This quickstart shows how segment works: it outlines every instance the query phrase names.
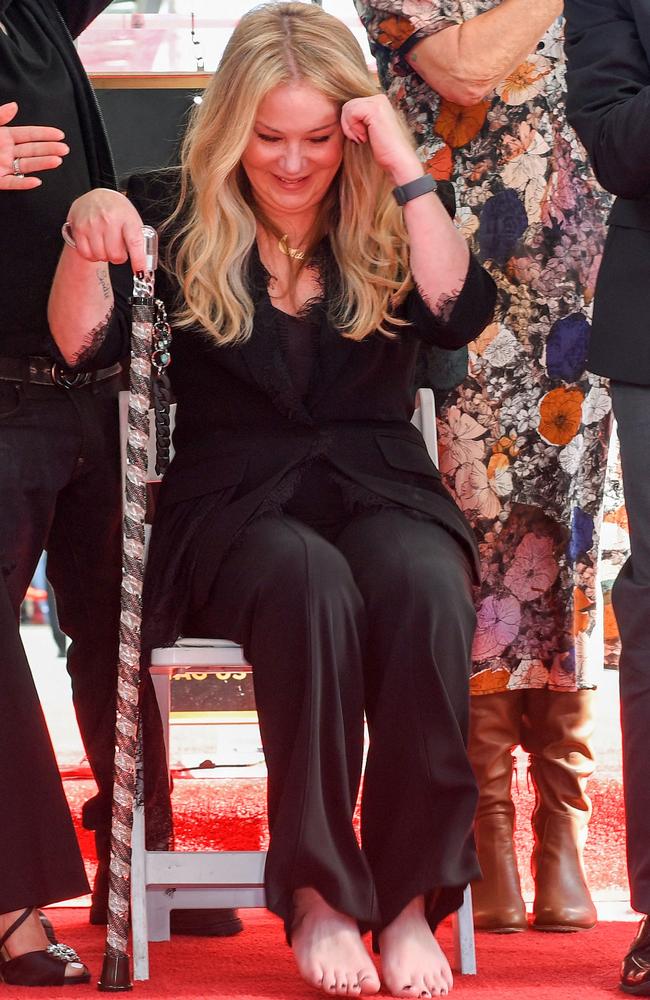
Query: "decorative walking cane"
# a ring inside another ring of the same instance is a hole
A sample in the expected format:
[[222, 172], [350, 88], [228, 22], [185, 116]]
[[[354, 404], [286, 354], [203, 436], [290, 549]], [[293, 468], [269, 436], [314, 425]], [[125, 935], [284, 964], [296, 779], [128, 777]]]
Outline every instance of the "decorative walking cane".
[[[134, 274], [128, 426], [123, 524], [123, 563], [116, 721], [116, 740], [109, 882], [108, 921], [105, 956], [98, 990], [103, 991], [126, 991], [132, 989], [127, 948], [129, 924], [131, 874], [131, 845], [134, 805], [143, 801], [142, 735], [139, 729], [138, 699], [141, 639], [142, 597], [145, 550], [146, 481], [149, 432], [149, 411], [152, 404], [152, 361], [158, 377], [165, 382], [164, 369], [169, 362], [169, 330], [162, 305], [154, 298], [154, 280], [158, 254], [157, 232], [149, 227], [143, 227], [146, 257], [145, 271]], [[168, 457], [169, 435], [167, 419], [167, 434], [158, 455], [157, 468]], [[165, 419], [155, 420], [165, 438]]]

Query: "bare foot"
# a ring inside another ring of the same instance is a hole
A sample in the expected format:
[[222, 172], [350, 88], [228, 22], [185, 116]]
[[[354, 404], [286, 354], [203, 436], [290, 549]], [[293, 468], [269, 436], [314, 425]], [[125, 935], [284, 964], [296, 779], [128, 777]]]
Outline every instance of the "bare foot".
[[356, 922], [351, 918], [335, 910], [327, 904], [320, 894], [310, 888], [301, 888], [294, 893], [295, 917], [292, 933], [292, 947], [300, 974], [310, 984], [331, 995], [340, 996], [355, 996], [376, 994], [380, 987], [379, 977], [372, 961], [362, 942]]
[[423, 897], [417, 897], [408, 904], [395, 920], [382, 931], [379, 936], [383, 982], [393, 997], [435, 997], [448, 995], [453, 985], [453, 978], [449, 964], [425, 918]]
[[[37, 911], [35, 909], [26, 920], [13, 932], [4, 945], [2, 951], [2, 958], [6, 960], [16, 958], [28, 953], [36, 951], [46, 951], [50, 943], [46, 936]], [[0, 915], [0, 939], [14, 922], [25, 911], [21, 909]], [[80, 962], [69, 960], [66, 964], [65, 977], [71, 977], [82, 976], [87, 973], [87, 968]]]

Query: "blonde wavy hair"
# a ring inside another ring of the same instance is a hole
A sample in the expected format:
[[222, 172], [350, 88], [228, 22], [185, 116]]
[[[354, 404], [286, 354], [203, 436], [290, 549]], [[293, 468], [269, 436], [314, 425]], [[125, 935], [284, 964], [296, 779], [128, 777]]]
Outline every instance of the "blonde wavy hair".
[[[191, 120], [182, 150], [180, 199], [166, 226], [175, 223], [166, 264], [179, 281], [183, 297], [174, 320], [183, 328], [199, 324], [222, 345], [246, 341], [252, 333], [254, 308], [248, 285], [248, 262], [258, 223], [270, 227], [256, 205], [240, 161], [248, 143], [261, 101], [276, 86], [298, 81], [308, 83], [341, 108], [348, 100], [377, 94], [361, 49], [348, 27], [316, 5], [302, 2], [265, 2], [242, 17], [232, 35], [217, 70]], [[340, 275], [339, 294], [328, 306], [331, 322], [345, 336], [359, 341], [377, 329], [387, 333], [394, 309], [411, 287], [407, 234], [387, 176], [374, 160], [368, 143], [361, 145], [345, 141], [342, 165], [322, 204], [310, 248], [327, 232]]]

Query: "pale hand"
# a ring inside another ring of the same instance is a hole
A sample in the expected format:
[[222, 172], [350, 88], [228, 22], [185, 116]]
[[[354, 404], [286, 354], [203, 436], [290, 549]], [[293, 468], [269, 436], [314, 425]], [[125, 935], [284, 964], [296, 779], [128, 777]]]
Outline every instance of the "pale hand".
[[28, 175], [38, 172], [55, 169], [60, 166], [69, 151], [69, 147], [63, 142], [64, 134], [59, 128], [43, 126], [9, 126], [19, 109], [15, 102], [0, 105], [0, 191], [29, 190], [41, 186], [42, 181], [36, 177], [17, 175], [13, 166], [19, 167], [19, 174]]
[[108, 262], [120, 265], [130, 259], [133, 272], [144, 271], [146, 262], [142, 229], [143, 223], [136, 209], [125, 196], [111, 189], [95, 189], [77, 199], [71, 206], [67, 219], [76, 247], [76, 253], [89, 262]]
[[397, 186], [415, 179], [423, 173], [423, 168], [407, 137], [406, 133], [386, 95], [374, 95], [370, 97], [352, 99], [343, 106], [341, 114], [341, 127], [345, 137], [358, 144], [369, 142], [375, 160], [384, 170]]

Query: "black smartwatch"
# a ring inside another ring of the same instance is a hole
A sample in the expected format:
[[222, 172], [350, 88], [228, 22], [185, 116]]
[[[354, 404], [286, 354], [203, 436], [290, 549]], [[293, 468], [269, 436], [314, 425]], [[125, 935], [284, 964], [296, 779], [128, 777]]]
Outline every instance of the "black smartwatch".
[[427, 193], [436, 191], [437, 187], [437, 183], [430, 173], [425, 174], [403, 185], [393, 188], [393, 194], [399, 206], [402, 206], [408, 202]]

